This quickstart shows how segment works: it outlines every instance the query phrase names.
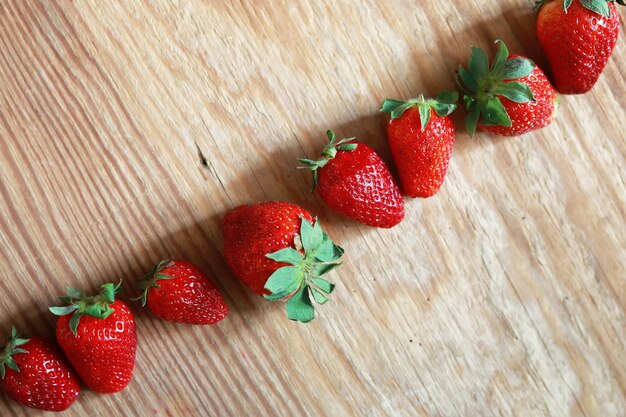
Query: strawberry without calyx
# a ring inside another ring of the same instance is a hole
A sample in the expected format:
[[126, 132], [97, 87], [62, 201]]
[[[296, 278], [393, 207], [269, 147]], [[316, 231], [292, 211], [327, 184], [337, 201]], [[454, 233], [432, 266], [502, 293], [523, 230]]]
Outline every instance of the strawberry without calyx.
[[309, 212], [294, 204], [274, 201], [257, 204], [240, 206], [229, 212], [223, 219], [224, 251], [225, 260], [233, 273], [256, 293], [269, 300], [288, 300], [286, 306], [288, 319], [306, 323], [314, 319], [314, 309], [310, 298], [322, 305], [328, 301], [327, 297], [335, 286], [321, 277], [340, 265], [340, 260], [344, 252], [342, 248], [334, 244]]
[[411, 197], [429, 197], [434, 195], [442, 186], [450, 160], [454, 141], [455, 129], [452, 121], [448, 116], [456, 109], [457, 93], [443, 93], [433, 100], [425, 100], [423, 96], [409, 101], [402, 101], [387, 99], [383, 102], [380, 111], [391, 114], [391, 118], [388, 128], [388, 139], [393, 158], [399, 173], [403, 193]]
[[[537, 19], [537, 38], [549, 62], [556, 90], [564, 94], [579, 94], [587, 92], [594, 86], [606, 65], [616, 44], [620, 30], [618, 14], [613, 0], [540, 0], [537, 4], [540, 9]], [[624, 0], [617, 0], [618, 4], [625, 5]]]
[[334, 131], [330, 130], [326, 132], [331, 143], [323, 150], [320, 160], [301, 159], [297, 160], [304, 165], [298, 168], [313, 171], [313, 189], [317, 189], [322, 199], [332, 210], [372, 227], [390, 228], [400, 223], [404, 217], [404, 201], [396, 183], [387, 166], [380, 156], [370, 147], [362, 143], [354, 142], [354, 138], [344, 139], [336, 142]]
[[22, 339], [17, 337], [16, 329], [12, 328], [11, 336], [4, 347], [0, 349], [0, 385], [10, 398], [28, 407], [50, 411], [62, 411], [66, 409], [76, 400], [80, 393], [80, 385], [77, 376], [55, 346], [43, 339], [36, 337], [29, 339]]
[[456, 78], [457, 83], [464, 96], [465, 105], [468, 112], [465, 123], [469, 134], [473, 136], [477, 127], [488, 132], [508, 136], [518, 135], [547, 126], [554, 119], [558, 104], [558, 95], [543, 72], [530, 59], [517, 55], [510, 55], [505, 43], [498, 39], [499, 51], [490, 67], [486, 52], [473, 47], [467, 70], [460, 65]]
[[192, 324], [212, 324], [221, 320], [227, 315], [228, 309], [217, 287], [198, 267], [186, 261], [180, 260], [164, 260], [155, 265], [150, 273], [143, 278], [138, 285], [140, 289], [144, 290], [141, 296], [133, 300], [141, 300], [143, 306], [147, 305], [156, 316], [169, 321]]
[[127, 305], [114, 297], [119, 290], [120, 284], [106, 283], [101, 294], [94, 296], [87, 296], [83, 291], [68, 288], [67, 295], [59, 298], [69, 305], [49, 308], [53, 314], [60, 316], [57, 321], [56, 334], [57, 340], [65, 355], [87, 387], [97, 392], [104, 393], [118, 392], [125, 388], [131, 380], [134, 366], [137, 341], [134, 317]]

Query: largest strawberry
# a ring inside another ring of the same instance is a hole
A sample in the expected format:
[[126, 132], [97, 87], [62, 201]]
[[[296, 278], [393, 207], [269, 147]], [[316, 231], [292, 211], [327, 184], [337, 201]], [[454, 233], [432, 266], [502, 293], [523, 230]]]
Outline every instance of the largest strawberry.
[[546, 126], [554, 119], [558, 104], [558, 95], [541, 69], [527, 58], [517, 55], [510, 55], [505, 43], [498, 39], [499, 50], [491, 65], [485, 52], [477, 48], [473, 48], [467, 69], [459, 67], [456, 83], [464, 94], [464, 100], [468, 114], [465, 125], [470, 135], [474, 134], [477, 127], [488, 132], [508, 136], [517, 135]]
[[103, 291], [95, 296], [87, 296], [84, 292], [71, 288], [67, 290], [67, 295], [60, 298], [69, 305], [58, 307], [51, 307], [50, 311], [58, 316], [56, 331], [57, 341], [70, 362], [87, 387], [97, 392], [106, 393], [119, 392], [130, 383], [134, 367], [137, 341], [134, 317], [126, 304], [114, 297], [120, 286], [108, 283], [103, 286]]
[[[618, 13], [614, 4], [616, 0], [542, 0], [538, 3], [541, 8], [537, 20], [537, 34], [539, 42], [548, 60], [552, 73], [554, 83], [558, 91], [565, 94], [579, 94], [587, 92], [594, 86], [606, 65], [616, 44], [620, 30]], [[617, 0], [618, 4], [625, 5], [624, 0]]]
[[311, 299], [322, 305], [328, 301], [327, 295], [333, 291], [334, 286], [322, 277], [340, 264], [343, 249], [333, 243], [309, 212], [292, 203], [272, 201], [258, 204], [240, 206], [229, 212], [223, 219], [224, 251], [225, 260], [232, 272], [255, 292], [269, 300], [287, 300], [286, 308], [289, 319], [304, 322], [311, 321], [314, 317], [314, 311]]
[[29, 339], [19, 338], [14, 327], [4, 347], [0, 349], [0, 385], [10, 398], [28, 407], [50, 411], [61, 411], [66, 409], [76, 400], [80, 393], [80, 384], [76, 375], [57, 348], [46, 340], [36, 337]]
[[320, 159], [316, 160], [306, 159], [297, 160], [304, 165], [298, 168], [313, 170], [313, 188], [317, 190], [323, 201], [333, 210], [357, 221], [375, 227], [390, 228], [401, 222], [404, 217], [404, 202], [399, 189], [387, 166], [380, 156], [368, 145], [354, 141], [354, 137], [337, 141], [333, 131], [328, 129], [327, 134], [330, 142], [323, 150]]

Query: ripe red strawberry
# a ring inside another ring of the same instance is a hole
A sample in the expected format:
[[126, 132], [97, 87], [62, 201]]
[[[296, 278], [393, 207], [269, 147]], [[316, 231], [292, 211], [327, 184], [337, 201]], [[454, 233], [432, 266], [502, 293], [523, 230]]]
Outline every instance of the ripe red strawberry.
[[326, 132], [331, 143], [323, 150], [320, 160], [298, 159], [303, 165], [298, 168], [312, 170], [314, 174], [313, 189], [317, 188], [321, 197], [330, 208], [337, 212], [367, 225], [384, 228], [390, 228], [400, 223], [404, 217], [404, 202], [397, 185], [386, 164], [372, 148], [362, 143], [355, 142], [354, 138], [344, 139], [336, 142], [334, 131], [330, 130]]
[[[565, 94], [580, 94], [589, 91], [595, 84], [606, 65], [616, 44], [620, 29], [618, 14], [613, 0], [541, 0], [537, 3], [540, 8], [537, 20], [537, 34], [539, 42], [549, 62], [555, 86], [558, 91]], [[625, 5], [624, 0], [617, 0], [618, 4]]]
[[341, 264], [340, 260], [344, 250], [333, 243], [310, 213], [295, 204], [274, 201], [257, 204], [238, 206], [223, 218], [224, 253], [227, 264], [234, 274], [255, 292], [269, 300], [287, 300], [286, 307], [288, 319], [309, 323], [314, 317], [314, 309], [310, 297], [321, 305], [328, 301], [327, 295], [331, 294], [335, 286], [321, 277]]
[[434, 195], [442, 186], [451, 157], [455, 134], [454, 124], [448, 116], [456, 109], [457, 93], [442, 93], [434, 100], [425, 100], [423, 96], [407, 101], [402, 101], [387, 99], [383, 102], [380, 111], [391, 114], [391, 118], [388, 128], [388, 139], [392, 155], [399, 173], [403, 193], [411, 197], [429, 197]]
[[474, 134], [477, 126], [484, 131], [507, 136], [514, 136], [547, 126], [554, 119], [558, 104], [558, 95], [543, 72], [530, 59], [517, 55], [510, 55], [504, 42], [498, 39], [499, 49], [496, 57], [490, 67], [486, 52], [473, 47], [467, 70], [460, 65], [456, 79], [458, 86], [464, 94], [464, 100], [468, 114], [465, 125], [470, 135]]
[[59, 298], [69, 305], [60, 307], [50, 307], [50, 311], [58, 316], [56, 331], [57, 340], [65, 355], [87, 387], [97, 392], [104, 393], [118, 392], [125, 388], [131, 380], [134, 366], [137, 341], [134, 317], [126, 304], [114, 298], [120, 286], [108, 283], [103, 286], [102, 294], [94, 296], [88, 296], [82, 291], [70, 288], [67, 291], [67, 295]]
[[55, 346], [46, 340], [36, 337], [29, 339], [21, 339], [17, 337], [16, 329], [12, 328], [11, 336], [4, 347], [0, 349], [0, 368], [1, 386], [10, 398], [28, 407], [50, 411], [62, 411], [66, 409], [76, 400], [80, 393], [80, 385], [77, 376]]
[[151, 311], [158, 317], [169, 321], [192, 324], [212, 324], [221, 320], [227, 315], [228, 309], [219, 290], [211, 280], [196, 266], [186, 261], [180, 260], [163, 260], [154, 266], [151, 272], [144, 277], [138, 285], [140, 289], [144, 290], [142, 295], [134, 300], [141, 300], [143, 307], [147, 304]]

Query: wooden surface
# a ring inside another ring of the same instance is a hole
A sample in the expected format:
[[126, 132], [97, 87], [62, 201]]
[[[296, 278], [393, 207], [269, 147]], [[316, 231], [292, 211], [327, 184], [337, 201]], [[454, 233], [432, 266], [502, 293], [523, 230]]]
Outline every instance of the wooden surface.
[[[91, 290], [108, 281], [124, 278], [124, 299], [133, 294], [132, 285], [156, 261], [172, 255], [196, 262], [216, 279], [232, 310], [227, 319], [212, 327], [173, 325], [155, 319], [135, 305], [139, 340], [136, 371], [128, 389], [112, 396], [86, 391], [65, 415], [166, 416], [574, 416], [621, 417], [626, 415], [626, 269], [626, 133], [626, 39], [621, 38], [608, 67], [592, 94], [564, 98], [557, 122], [542, 131], [509, 140], [482, 134], [472, 139], [460, 128], [446, 183], [435, 199], [407, 201], [406, 221], [392, 230], [376, 230], [355, 224], [330, 212], [309, 189], [309, 175], [295, 169], [297, 157], [316, 155], [324, 144], [326, 128], [334, 128], [339, 136], [357, 136], [390, 158], [385, 138], [386, 118], [376, 112], [384, 97], [407, 98], [451, 88], [455, 67], [466, 62], [470, 44], [494, 49], [493, 40], [503, 38], [513, 52], [522, 52], [542, 63], [528, 0], [322, 2], [114, 1], [62, 1], [0, 0], [0, 267], [0, 322], [2, 339], [14, 323], [24, 335], [53, 335], [54, 319], [46, 310], [68, 285]], [[274, 199], [297, 202], [318, 215], [331, 236], [347, 250], [346, 264], [331, 277], [338, 285], [332, 301], [318, 310], [318, 318], [308, 326], [287, 321], [281, 304], [269, 304], [251, 293], [229, 273], [222, 258], [221, 216], [237, 205]], [[0, 416], [39, 415], [0, 396]], [[198, 147], [208, 162], [202, 166]]]

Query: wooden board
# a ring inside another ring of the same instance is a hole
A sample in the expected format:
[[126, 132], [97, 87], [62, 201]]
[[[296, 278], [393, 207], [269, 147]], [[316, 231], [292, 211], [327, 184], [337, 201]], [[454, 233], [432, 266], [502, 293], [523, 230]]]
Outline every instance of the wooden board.
[[[55, 320], [46, 310], [69, 285], [93, 291], [106, 281], [124, 279], [124, 299], [133, 294], [133, 282], [163, 257], [183, 257], [198, 264], [217, 280], [232, 311], [227, 319], [212, 327], [173, 325], [155, 319], [135, 305], [139, 341], [136, 370], [130, 387], [115, 395], [98, 395], [87, 390], [65, 415], [174, 416], [577, 416], [620, 417], [626, 415], [625, 299], [626, 295], [626, 134], [626, 40], [622, 38], [600, 82], [590, 95], [564, 98], [557, 122], [543, 130], [510, 140], [479, 133], [473, 140], [460, 128], [446, 184], [434, 199], [407, 201], [406, 221], [392, 230], [374, 230], [331, 213], [310, 190], [308, 174], [295, 169], [297, 157], [316, 155], [325, 143], [324, 130], [334, 128], [339, 136], [357, 136], [389, 159], [384, 118], [376, 110], [384, 97], [408, 98], [453, 87], [452, 75], [474, 44], [495, 51], [494, 39], [504, 39], [512, 51], [524, 53], [544, 64], [534, 34], [534, 18], [527, 0], [503, 0], [352, 2], [82, 1], [0, 0], [0, 268], [0, 330], [3, 339], [13, 323], [26, 335], [52, 336]], [[229, 273], [222, 258], [221, 216], [238, 204], [282, 199], [299, 203], [320, 217], [329, 234], [347, 250], [346, 264], [331, 277], [338, 285], [332, 301], [318, 310], [318, 318], [308, 326], [287, 321], [281, 304], [270, 304], [250, 292]], [[0, 396], [0, 416], [39, 415]], [[198, 149], [206, 156], [207, 166], [201, 166]]]

